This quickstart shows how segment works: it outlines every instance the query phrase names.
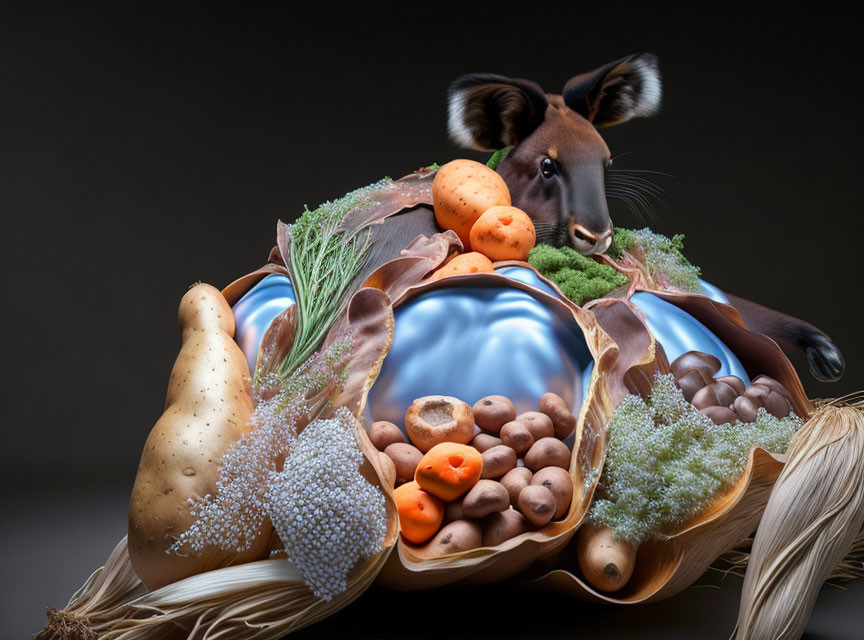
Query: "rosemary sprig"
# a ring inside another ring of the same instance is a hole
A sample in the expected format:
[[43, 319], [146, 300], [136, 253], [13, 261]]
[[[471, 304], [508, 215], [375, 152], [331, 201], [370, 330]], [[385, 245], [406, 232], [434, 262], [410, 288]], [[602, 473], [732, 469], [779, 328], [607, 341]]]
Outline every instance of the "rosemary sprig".
[[374, 205], [367, 197], [374, 188], [380, 188], [382, 182], [353, 192], [337, 200], [325, 203], [313, 210], [307, 209], [297, 222], [289, 227], [286, 262], [294, 291], [297, 308], [297, 330], [290, 352], [279, 366], [278, 375], [285, 379], [318, 349], [332, 326], [349, 302], [352, 283], [361, 270], [370, 248], [370, 236], [368, 228], [362, 226], [351, 231], [340, 228], [346, 214], [356, 207]]

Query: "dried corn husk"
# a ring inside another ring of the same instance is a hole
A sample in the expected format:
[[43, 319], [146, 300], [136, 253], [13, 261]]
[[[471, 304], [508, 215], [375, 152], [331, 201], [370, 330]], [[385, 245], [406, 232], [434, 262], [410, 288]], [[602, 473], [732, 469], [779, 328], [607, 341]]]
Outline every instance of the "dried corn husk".
[[58, 610], [52, 607], [48, 607], [48, 623], [43, 631], [36, 636], [36, 640], [64, 640], [69, 639], [94, 640], [105, 625], [111, 623], [118, 607], [146, 592], [146, 588], [133, 570], [129, 557], [126, 536], [124, 536], [110, 555], [104, 566], [97, 569], [73, 596], [63, 610]]
[[[367, 588], [390, 553], [398, 535], [398, 520], [389, 485], [380, 481], [385, 475], [379, 454], [369, 440], [364, 428], [355, 419], [355, 435], [365, 460], [360, 470], [366, 479], [385, 493], [388, 526], [383, 549], [378, 554], [359, 563], [350, 576], [346, 592], [328, 602], [314, 596], [294, 566], [285, 559], [266, 559], [266, 549], [258, 561], [194, 575], [148, 593], [132, 569], [125, 537], [104, 567], [96, 572], [61, 612], [49, 612], [49, 623], [42, 635], [43, 640], [98, 637], [129, 639], [183, 637], [198, 638], [276, 638], [314, 622], [346, 605]], [[356, 416], [362, 412], [368, 390], [392, 341], [393, 321], [389, 298], [379, 290], [366, 288], [354, 295], [348, 309], [346, 322], [357, 342], [352, 347], [348, 371], [330, 406], [319, 415], [325, 419], [338, 407], [346, 407]]]
[[[347, 591], [328, 602], [314, 596], [294, 564], [284, 559], [268, 559], [211, 571], [187, 578], [148, 593], [132, 569], [124, 537], [104, 567], [96, 572], [72, 599], [64, 611], [54, 615], [46, 628], [39, 636], [40, 640], [88, 640], [97, 638], [109, 640], [159, 640], [176, 637], [193, 639], [220, 638], [259, 640], [276, 639], [324, 618], [350, 603], [368, 588], [392, 550], [398, 536], [398, 520], [390, 489], [378, 480], [383, 474], [378, 455], [361, 424], [355, 422], [355, 433], [366, 460], [360, 470], [364, 477], [384, 491], [387, 498], [388, 527], [383, 548], [378, 554], [358, 564], [349, 577]], [[74, 633], [63, 633], [64, 625]]]
[[846, 553], [859, 533], [864, 519], [864, 414], [859, 407], [827, 403], [816, 410], [796, 436], [788, 452], [788, 463], [778, 479], [758, 528], [745, 578], [737, 627], [736, 639], [774, 639], [793, 640], [801, 637], [822, 584]]

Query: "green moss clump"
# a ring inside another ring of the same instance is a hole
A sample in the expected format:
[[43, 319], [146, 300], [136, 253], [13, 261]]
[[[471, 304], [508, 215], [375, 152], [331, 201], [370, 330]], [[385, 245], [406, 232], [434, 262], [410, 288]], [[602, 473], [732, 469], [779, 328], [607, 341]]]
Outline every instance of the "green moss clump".
[[568, 299], [581, 306], [585, 302], [605, 296], [614, 289], [628, 283], [627, 278], [610, 266], [601, 264], [590, 258], [582, 255], [569, 247], [556, 248], [546, 244], [540, 244], [533, 248], [529, 254], [528, 261], [537, 271], [557, 285]]
[[487, 166], [492, 169], [496, 171], [500, 164], [506, 157], [513, 148], [513, 146], [509, 146], [502, 149], [495, 151], [487, 162]]
[[615, 227], [614, 230], [613, 240], [607, 252], [612, 257], [616, 259], [620, 259], [625, 251], [635, 245], [636, 241], [635, 231], [627, 229]]
[[781, 454], [801, 424], [800, 418], [792, 414], [785, 418], [776, 418], [760, 407], [755, 422], [718, 425], [685, 400], [671, 373], [655, 377], [653, 390], [647, 401], [638, 395], [628, 395], [607, 423], [607, 452], [599, 487], [601, 497], [594, 502], [589, 516], [596, 525], [612, 528], [617, 539], [638, 543], [670, 533], [699, 515], [720, 493], [733, 485], [745, 470], [750, 449], [757, 446]]
[[683, 254], [684, 234], [677, 234], [671, 238], [654, 232], [647, 228], [639, 230], [631, 230], [615, 227], [612, 243], [608, 252], [611, 257], [619, 260], [625, 251], [637, 246], [642, 250], [645, 258], [645, 265], [652, 279], [657, 280], [663, 277], [676, 286], [686, 291], [699, 291], [701, 288], [699, 283], [700, 269], [689, 261]]

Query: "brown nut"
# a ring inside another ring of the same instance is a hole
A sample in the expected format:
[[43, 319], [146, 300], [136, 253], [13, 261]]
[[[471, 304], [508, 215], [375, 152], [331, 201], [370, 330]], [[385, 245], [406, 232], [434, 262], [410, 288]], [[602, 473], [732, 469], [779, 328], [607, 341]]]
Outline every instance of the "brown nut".
[[710, 386], [714, 391], [718, 400], [718, 404], [721, 406], [730, 406], [738, 395], [733, 387], [723, 382], [714, 381]]
[[561, 397], [554, 393], [549, 392], [540, 397], [539, 407], [540, 411], [549, 417], [553, 425], [554, 433], [555, 437], [563, 440], [571, 434], [575, 428], [577, 420], [564, 401]]
[[515, 507], [518, 503], [518, 496], [522, 489], [530, 484], [533, 476], [532, 472], [526, 467], [516, 467], [507, 472], [500, 480], [501, 484], [506, 488], [509, 494], [511, 505]]
[[739, 419], [735, 412], [726, 407], [712, 406], [700, 410], [717, 425], [728, 424], [733, 424], [739, 421]]
[[743, 380], [735, 376], [729, 376], [724, 376], [716, 378], [716, 382], [722, 382], [731, 386], [736, 393], [736, 395], [744, 395], [746, 387]]
[[523, 423], [531, 433], [535, 441], [545, 437], [551, 437], [555, 435], [555, 430], [551, 418], [544, 413], [531, 411], [520, 414], [516, 417], [516, 421]]
[[671, 370], [676, 379], [681, 377], [688, 371], [692, 369], [703, 370], [711, 379], [719, 371], [722, 365], [719, 359], [712, 355], [697, 351], [690, 351], [681, 355], [671, 363]]
[[482, 546], [487, 547], [496, 546], [527, 531], [531, 530], [531, 523], [518, 510], [510, 508], [504, 511], [491, 514], [483, 520], [483, 535]]
[[385, 448], [384, 452], [394, 463], [396, 471], [396, 480], [397, 484], [407, 482], [413, 480], [416, 469], [423, 456], [422, 452], [412, 445], [405, 443], [394, 443]]
[[505, 445], [498, 445], [487, 450], [482, 453], [483, 465], [483, 469], [481, 477], [488, 479], [499, 478], [515, 467], [517, 463], [517, 456], [515, 451], [511, 448]]
[[681, 377], [676, 379], [677, 384], [682, 391], [684, 397], [688, 402], [692, 402], [696, 393], [706, 386], [711, 383], [711, 379], [703, 370], [691, 369], [683, 374]]
[[405, 442], [405, 438], [402, 432], [397, 425], [387, 421], [376, 421], [368, 428], [368, 435], [372, 443], [379, 451], [383, 451], [391, 444]]
[[767, 386], [777, 392], [784, 396], [791, 401], [792, 397], [789, 391], [780, 383], [776, 380], [764, 374], [758, 376], [752, 380], [752, 383]]
[[495, 436], [487, 433], [481, 433], [476, 435], [470, 444], [472, 446], [482, 453], [491, 448], [502, 444], [501, 438]]
[[517, 420], [506, 423], [501, 429], [499, 433], [501, 442], [505, 445], [511, 448], [519, 455], [524, 454], [534, 444], [535, 439], [531, 432], [523, 422]]
[[554, 496], [550, 490], [544, 486], [538, 485], [529, 485], [520, 492], [518, 500], [518, 505], [519, 509], [525, 517], [535, 525], [542, 526], [548, 523], [553, 517], [557, 510], [557, 505]]
[[516, 413], [514, 405], [508, 398], [498, 395], [493, 395], [480, 399], [473, 407], [474, 418], [478, 426], [487, 431], [494, 434], [498, 433], [504, 424], [515, 419]]
[[454, 397], [437, 395], [419, 398], [414, 401], [405, 414], [405, 428], [412, 443], [424, 453], [440, 442], [453, 442], [466, 445], [474, 438], [474, 418], [470, 406]]
[[714, 389], [712, 385], [708, 385], [698, 390], [694, 395], [692, 399], [692, 404], [698, 409], [704, 409], [708, 407], [721, 406]]
[[550, 490], [555, 498], [557, 508], [552, 518], [556, 520], [563, 517], [569, 510], [572, 500], [574, 484], [573, 480], [568, 472], [559, 467], [545, 467], [537, 472], [532, 478], [530, 484], [543, 486]]
[[764, 401], [764, 406], [768, 412], [778, 418], [783, 418], [788, 416], [791, 411], [791, 405], [787, 397], [779, 393], [772, 389]]
[[434, 557], [438, 557], [473, 549], [481, 546], [483, 534], [480, 524], [466, 519], [462, 519], [450, 523], [441, 528], [432, 540], [423, 547], [423, 554]]
[[491, 513], [503, 511], [509, 508], [509, 494], [501, 483], [491, 480], [480, 479], [469, 491], [462, 500], [462, 511], [467, 518], [481, 518]]
[[752, 399], [745, 396], [738, 396], [732, 406], [733, 411], [735, 412], [742, 422], [753, 422], [756, 418], [757, 406]]
[[565, 469], [569, 468], [571, 455], [569, 448], [562, 441], [555, 438], [542, 438], [536, 442], [524, 456], [524, 465], [533, 471], [541, 469], [548, 466], [555, 466]]

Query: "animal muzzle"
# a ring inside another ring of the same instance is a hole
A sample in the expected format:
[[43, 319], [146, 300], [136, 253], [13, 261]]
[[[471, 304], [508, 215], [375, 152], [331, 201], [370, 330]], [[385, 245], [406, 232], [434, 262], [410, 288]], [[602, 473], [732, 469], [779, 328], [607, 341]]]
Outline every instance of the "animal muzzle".
[[601, 254], [605, 252], [611, 244], [613, 237], [613, 230], [611, 225], [604, 231], [599, 234], [591, 231], [577, 223], [571, 223], [568, 230], [569, 239], [571, 244], [575, 250], [584, 255]]

